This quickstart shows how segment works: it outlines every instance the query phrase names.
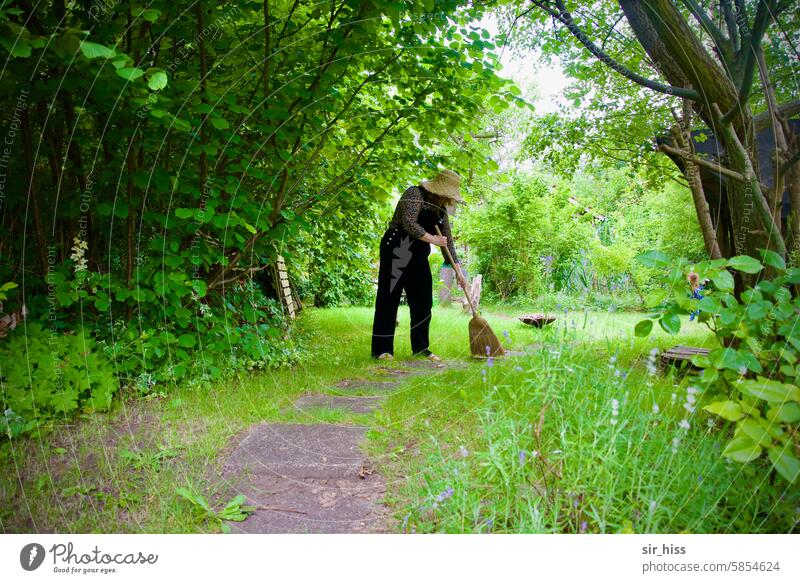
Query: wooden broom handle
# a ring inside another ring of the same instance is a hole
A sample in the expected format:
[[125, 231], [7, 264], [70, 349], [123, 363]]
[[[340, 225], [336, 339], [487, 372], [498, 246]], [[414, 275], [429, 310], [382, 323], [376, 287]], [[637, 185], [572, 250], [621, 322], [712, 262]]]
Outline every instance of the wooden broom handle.
[[[450, 252], [448, 244], [443, 247], [443, 248], [450, 263], [456, 274], [456, 276], [463, 290], [472, 312], [473, 316], [477, 316], [477, 311], [474, 305], [467, 287], [466, 282], [463, 278], [463, 275], [460, 268], [454, 260]], [[438, 225], [435, 225], [435, 229], [438, 235], [443, 237]]]

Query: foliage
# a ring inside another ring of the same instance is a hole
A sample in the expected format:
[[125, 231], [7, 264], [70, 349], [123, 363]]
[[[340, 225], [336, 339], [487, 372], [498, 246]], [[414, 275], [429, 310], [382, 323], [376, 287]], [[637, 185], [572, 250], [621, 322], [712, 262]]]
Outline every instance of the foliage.
[[579, 250], [587, 245], [591, 237], [591, 228], [587, 221], [573, 215], [563, 195], [551, 195], [549, 185], [541, 177], [518, 175], [513, 178], [510, 188], [499, 191], [487, 191], [484, 202], [465, 209], [456, 226], [462, 241], [469, 245], [476, 260], [470, 271], [483, 274], [486, 290], [502, 300], [516, 296], [533, 298], [548, 289], [550, 274], [573, 264], [579, 257]]
[[221, 532], [226, 533], [230, 533], [232, 529], [223, 521], [229, 521], [240, 522], [245, 520], [247, 516], [255, 511], [255, 507], [245, 505], [246, 500], [244, 495], [238, 495], [233, 498], [219, 511], [215, 510], [207, 500], [201, 495], [186, 487], [179, 487], [175, 489], [176, 493], [191, 504], [198, 521], [209, 522], [216, 525]]
[[0, 345], [0, 382], [2, 386], [2, 408], [4, 412], [0, 427], [4, 435], [11, 438], [34, 429], [43, 421], [68, 415], [78, 410], [97, 411], [108, 409], [119, 384], [113, 368], [104, 357], [101, 347], [81, 329], [72, 334], [63, 334], [43, 329], [38, 323], [30, 323], [13, 331]]
[[[642, 302], [640, 295], [655, 284], [655, 271], [633, 262], [634, 255], [654, 246], [701, 260], [705, 254], [696, 218], [691, 208], [689, 192], [673, 184], [656, 188], [649, 186], [645, 178], [628, 166], [579, 171], [570, 180], [560, 179], [542, 170], [529, 174], [519, 172], [512, 175], [511, 186], [476, 184], [470, 190], [484, 199], [464, 210], [465, 219], [454, 222], [458, 231], [477, 260], [471, 271], [485, 273], [485, 284], [489, 294], [506, 301], [526, 302], [534, 298], [539, 305], [607, 308], [613, 305], [635, 307]], [[556, 300], [553, 292], [563, 292]]]
[[320, 305], [367, 302], [380, 214], [394, 187], [430, 175], [439, 165], [484, 172], [490, 164], [456, 148], [442, 149], [442, 143], [470, 129], [469, 120], [521, 101], [518, 90], [495, 74], [497, 58], [487, 32], [472, 24], [486, 8], [452, 0], [383, 3], [340, 0], [326, 5], [280, 0], [267, 3], [128, 1], [88, 5], [55, 2], [5, 5], [0, 11], [0, 50], [8, 59], [2, 73], [0, 100], [12, 119], [2, 211], [4, 235], [0, 276], [4, 291], [25, 279], [25, 293], [12, 298], [29, 308], [29, 321], [44, 322], [59, 333], [83, 326], [87, 334], [106, 343], [122, 383], [149, 394], [173, 382], [205, 382], [241, 371], [291, 363], [297, 354], [277, 304], [252, 280], [281, 253], [295, 272], [291, 274]]
[[[708, 400], [715, 399], [703, 408], [735, 425], [733, 436], [723, 452], [723, 456], [745, 463], [767, 458], [776, 472], [789, 482], [795, 482], [800, 474], [800, 394], [798, 360], [800, 352], [800, 330], [797, 325], [800, 312], [800, 297], [791, 289], [800, 283], [800, 268], [787, 268], [782, 258], [772, 251], [762, 251], [763, 262], [746, 255], [692, 264], [685, 260], [672, 260], [662, 253], [650, 252], [639, 259], [649, 265], [669, 269], [663, 280], [663, 290], [649, 298], [661, 328], [671, 333], [679, 333], [681, 325], [679, 315], [690, 314], [711, 329], [720, 343], [706, 356], [694, 356], [693, 363], [704, 370], [697, 380]], [[766, 271], [765, 276], [752, 287], [735, 294], [732, 270], [756, 275]], [[693, 293], [686, 279], [691, 271], [705, 285], [697, 292]], [[637, 335], [647, 335], [653, 327], [652, 318], [639, 323], [636, 328]]]

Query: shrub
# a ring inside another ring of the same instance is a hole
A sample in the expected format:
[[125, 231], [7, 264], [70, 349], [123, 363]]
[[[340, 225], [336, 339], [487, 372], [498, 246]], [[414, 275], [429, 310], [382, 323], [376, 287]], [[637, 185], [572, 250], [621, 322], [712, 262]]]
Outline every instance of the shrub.
[[11, 438], [34, 429], [41, 421], [59, 416], [65, 416], [79, 409], [87, 411], [107, 409], [118, 386], [117, 379], [113, 369], [103, 356], [95, 341], [82, 330], [72, 334], [62, 334], [45, 330], [39, 323], [30, 323], [24, 328], [17, 328], [0, 346], [0, 360], [3, 364], [0, 370], [0, 382], [2, 386], [2, 405], [4, 414], [0, 421], [0, 428], [7, 437]]
[[[798, 386], [800, 344], [800, 297], [792, 293], [791, 286], [800, 284], [800, 268], [786, 268], [784, 260], [773, 251], [762, 251], [764, 264], [755, 258], [744, 256], [700, 262], [691, 267], [687, 260], [674, 261], [659, 252], [649, 252], [639, 257], [640, 261], [652, 267], [670, 268], [663, 278], [663, 289], [650, 298], [660, 325], [666, 332], [677, 333], [680, 329], [680, 315], [685, 314], [710, 327], [720, 344], [706, 356], [695, 356], [692, 362], [703, 370], [697, 380], [710, 402], [703, 409], [735, 425], [732, 438], [723, 452], [724, 456], [742, 463], [761, 462], [766, 458], [777, 473], [793, 484], [800, 475], [800, 390]], [[739, 295], [734, 295], [734, 279], [729, 269], [756, 276], [764, 271], [765, 265], [776, 275], [770, 279], [765, 277]], [[653, 319], [646, 319], [636, 325], [636, 335], [645, 336], [653, 329]], [[690, 274], [701, 286], [694, 291], [688, 280]]]

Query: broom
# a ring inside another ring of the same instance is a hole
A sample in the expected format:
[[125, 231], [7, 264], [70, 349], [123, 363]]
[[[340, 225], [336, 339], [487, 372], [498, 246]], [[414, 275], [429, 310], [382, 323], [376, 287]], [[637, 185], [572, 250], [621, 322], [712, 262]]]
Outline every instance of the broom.
[[[448, 246], [446, 244], [443, 248], [448, 259], [455, 272], [459, 283], [463, 290], [472, 312], [472, 317], [469, 323], [469, 337], [471, 353], [473, 357], [485, 358], [491, 356], [503, 356], [505, 353], [499, 341], [486, 320], [480, 317], [474, 305], [461, 271], [456, 264], [451, 254]], [[436, 225], [436, 231], [439, 236], [443, 236], [440, 230]]]

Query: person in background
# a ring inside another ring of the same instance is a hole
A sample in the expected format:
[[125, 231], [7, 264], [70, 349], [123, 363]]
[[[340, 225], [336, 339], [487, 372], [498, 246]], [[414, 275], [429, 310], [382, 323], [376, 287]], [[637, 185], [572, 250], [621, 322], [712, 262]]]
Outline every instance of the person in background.
[[[401, 296], [404, 290], [410, 311], [411, 327], [410, 333], [412, 353], [435, 361], [442, 360], [429, 349], [429, 331], [433, 298], [432, 276], [428, 259], [431, 244], [441, 247], [447, 246], [456, 264], [456, 268], [461, 269], [452, 240], [446, 205], [464, 201], [460, 194], [460, 176], [449, 170], [443, 170], [433, 179], [407, 189], [400, 198], [388, 228], [381, 240], [378, 284], [372, 334], [371, 351], [372, 357], [384, 360], [393, 359], [396, 318]], [[436, 234], [437, 225], [443, 235]]]

